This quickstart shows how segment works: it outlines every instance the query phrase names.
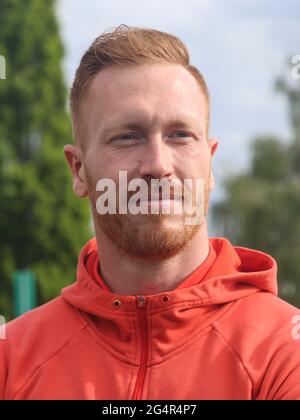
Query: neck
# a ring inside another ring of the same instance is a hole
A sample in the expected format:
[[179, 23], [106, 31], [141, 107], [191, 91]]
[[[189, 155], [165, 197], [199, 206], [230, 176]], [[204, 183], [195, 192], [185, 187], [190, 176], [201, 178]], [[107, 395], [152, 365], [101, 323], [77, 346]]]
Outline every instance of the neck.
[[[132, 257], [125, 254], [100, 230], [95, 232], [97, 241], [101, 273], [102, 278], [113, 293], [128, 295], [135, 295], [142, 294], [149, 295], [173, 290], [190, 274], [202, 264], [208, 255], [209, 249], [209, 244], [206, 221], [204, 221], [195, 235], [180, 253], [169, 259], [157, 262], [149, 262]], [[105, 247], [101, 246], [105, 242]]]

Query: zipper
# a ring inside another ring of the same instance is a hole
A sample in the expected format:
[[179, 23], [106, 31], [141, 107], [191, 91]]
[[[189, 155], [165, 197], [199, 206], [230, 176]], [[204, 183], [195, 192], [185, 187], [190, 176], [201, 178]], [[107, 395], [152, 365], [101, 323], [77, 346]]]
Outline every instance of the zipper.
[[136, 296], [138, 311], [138, 315], [139, 323], [141, 331], [141, 341], [142, 345], [141, 358], [140, 366], [136, 382], [133, 393], [132, 399], [137, 400], [141, 399], [141, 396], [146, 374], [147, 365], [148, 357], [148, 331], [146, 311], [146, 304], [147, 302], [145, 296], [141, 295]]

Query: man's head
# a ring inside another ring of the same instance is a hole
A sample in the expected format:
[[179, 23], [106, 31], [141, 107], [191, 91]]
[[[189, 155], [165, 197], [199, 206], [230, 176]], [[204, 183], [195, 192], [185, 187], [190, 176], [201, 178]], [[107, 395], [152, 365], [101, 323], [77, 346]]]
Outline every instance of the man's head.
[[180, 252], [198, 230], [200, 226], [185, 226], [183, 215], [125, 215], [115, 214], [99, 215], [96, 210], [97, 193], [96, 184], [100, 179], [109, 178], [118, 183], [119, 171], [127, 171], [128, 182], [133, 179], [142, 179], [148, 182], [152, 179], [165, 180], [203, 179], [205, 188], [205, 214], [207, 210], [209, 192], [213, 186], [213, 178], [211, 172], [211, 157], [218, 145], [215, 139], [208, 140], [209, 110], [209, 94], [203, 78], [197, 69], [189, 64], [189, 54], [184, 44], [176, 37], [156, 30], [133, 28], [123, 25], [113, 31], [105, 33], [96, 39], [81, 60], [71, 92], [71, 107], [75, 145], [65, 146], [65, 154], [73, 175], [73, 189], [77, 195], [83, 197], [88, 195], [91, 203], [96, 231], [100, 228], [120, 249], [133, 256], [155, 260], [168, 258]]

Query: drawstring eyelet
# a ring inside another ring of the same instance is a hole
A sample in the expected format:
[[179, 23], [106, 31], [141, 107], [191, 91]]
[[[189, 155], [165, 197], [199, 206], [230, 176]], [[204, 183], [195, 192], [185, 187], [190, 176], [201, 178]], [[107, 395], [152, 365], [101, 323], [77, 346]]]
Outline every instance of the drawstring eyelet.
[[119, 299], [115, 299], [113, 302], [113, 305], [115, 309], [119, 309], [121, 307], [122, 303]]
[[169, 302], [170, 298], [168, 295], [165, 295], [161, 297], [161, 303], [165, 304]]

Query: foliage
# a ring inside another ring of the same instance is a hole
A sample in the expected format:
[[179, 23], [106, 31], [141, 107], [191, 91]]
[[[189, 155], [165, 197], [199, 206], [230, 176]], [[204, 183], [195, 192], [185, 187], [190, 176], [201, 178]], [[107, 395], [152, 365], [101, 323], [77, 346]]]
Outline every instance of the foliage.
[[289, 113], [292, 131], [292, 137], [289, 142], [273, 136], [265, 136], [256, 138], [252, 144], [252, 156], [250, 168], [242, 174], [231, 176], [225, 182], [225, 199], [213, 206], [213, 219], [224, 235], [230, 238], [233, 242], [242, 246], [254, 248], [270, 253], [278, 261], [278, 277], [281, 296], [296, 306], [300, 306], [300, 124], [300, 87], [288, 84], [280, 79], [277, 83], [277, 88], [286, 96], [289, 106]]
[[63, 155], [63, 145], [72, 141], [71, 125], [66, 105], [67, 92], [62, 72], [61, 63], [64, 53], [59, 34], [54, 1], [26, 0], [22, 2], [15, 0], [0, 0], [0, 54], [6, 58], [6, 79], [0, 81], [0, 225], [0, 313], [8, 318], [12, 318], [12, 291], [11, 282], [13, 270], [24, 268], [33, 270], [38, 278], [39, 305], [57, 295], [61, 287], [74, 281], [78, 252], [89, 236], [89, 213], [87, 204], [73, 196], [70, 176]]

